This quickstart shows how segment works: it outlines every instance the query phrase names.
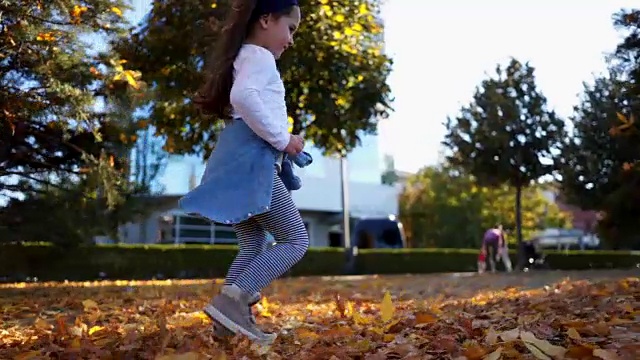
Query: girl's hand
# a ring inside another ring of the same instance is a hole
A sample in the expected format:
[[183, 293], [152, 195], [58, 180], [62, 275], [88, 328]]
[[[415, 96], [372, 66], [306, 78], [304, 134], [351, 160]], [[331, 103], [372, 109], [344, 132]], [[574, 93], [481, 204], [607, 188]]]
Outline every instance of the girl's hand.
[[292, 135], [291, 134], [290, 139], [288, 144], [284, 150], [284, 152], [290, 155], [294, 156], [298, 154], [303, 150], [304, 146], [304, 142], [302, 137], [298, 135]]

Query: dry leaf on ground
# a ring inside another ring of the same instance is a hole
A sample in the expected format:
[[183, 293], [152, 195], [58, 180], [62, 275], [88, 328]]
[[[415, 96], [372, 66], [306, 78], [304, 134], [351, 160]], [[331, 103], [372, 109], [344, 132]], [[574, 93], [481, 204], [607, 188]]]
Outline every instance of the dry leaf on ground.
[[242, 337], [217, 342], [211, 335], [211, 322], [201, 311], [215, 290], [210, 280], [82, 282], [78, 283], [0, 284], [0, 359], [79, 358], [134, 358], [154, 360], [303, 359], [462, 359], [468, 360], [594, 358], [606, 360], [636, 360], [640, 341], [640, 281], [636, 273], [616, 271], [571, 273], [545, 272], [511, 275], [462, 276], [450, 274], [394, 276], [370, 276], [343, 278], [282, 279], [264, 290], [265, 297], [254, 309], [259, 324], [268, 331], [279, 331], [279, 339], [270, 347], [255, 346]]

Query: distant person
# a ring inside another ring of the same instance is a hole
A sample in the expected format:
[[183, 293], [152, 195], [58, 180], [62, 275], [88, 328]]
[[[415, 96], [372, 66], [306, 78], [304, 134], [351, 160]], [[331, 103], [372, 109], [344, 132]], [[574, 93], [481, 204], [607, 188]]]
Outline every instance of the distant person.
[[[499, 224], [494, 227], [490, 229], [485, 232], [483, 238], [482, 245], [486, 252], [486, 256], [488, 261], [491, 272], [496, 272], [496, 260], [503, 260], [503, 256], [501, 253], [501, 249], [505, 247], [503, 226]], [[508, 251], [507, 254], [508, 257]]]
[[[180, 200], [180, 207], [188, 213], [194, 213], [220, 223], [232, 224], [238, 238], [239, 252], [229, 269], [222, 289], [203, 310], [212, 319], [217, 334], [224, 335], [226, 330], [246, 336], [251, 340], [266, 343], [273, 342], [277, 335], [263, 332], [257, 325], [250, 309], [260, 298], [260, 291], [295, 265], [305, 254], [309, 245], [309, 237], [301, 216], [287, 188], [287, 184], [299, 185], [283, 179], [282, 165], [285, 158], [302, 167], [310, 164], [310, 156], [303, 151], [304, 143], [302, 136], [289, 134], [285, 96], [285, 88], [275, 62], [287, 48], [293, 45], [293, 36], [300, 24], [301, 16], [297, 0], [233, 0], [215, 51], [208, 64], [208, 79], [193, 102], [204, 112], [225, 120], [226, 124], [209, 159], [200, 185], [191, 191]], [[264, 249], [266, 232], [272, 233], [277, 245]]]
[[483, 274], [486, 270], [486, 250], [484, 246], [482, 246], [478, 255], [477, 264], [478, 273]]

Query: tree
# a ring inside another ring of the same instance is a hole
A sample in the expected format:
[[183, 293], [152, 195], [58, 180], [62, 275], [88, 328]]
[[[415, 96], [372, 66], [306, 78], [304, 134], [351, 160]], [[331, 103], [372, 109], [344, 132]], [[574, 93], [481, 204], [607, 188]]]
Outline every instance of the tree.
[[384, 155], [384, 167], [383, 172], [381, 176], [381, 183], [387, 185], [394, 185], [399, 180], [399, 176], [396, 171], [395, 166], [394, 158], [390, 155]]
[[586, 85], [580, 103], [575, 109], [572, 119], [574, 131], [571, 138], [564, 147], [561, 158], [562, 194], [568, 201], [585, 209], [601, 211], [604, 217], [598, 222], [598, 231], [607, 246], [614, 249], [640, 247], [640, 238], [637, 231], [637, 222], [640, 216], [640, 134], [638, 120], [640, 116], [640, 10], [621, 11], [614, 15], [614, 24], [619, 31], [626, 35], [613, 54], [609, 56], [609, 75], [595, 79], [594, 85]]
[[633, 108], [636, 115], [640, 104], [640, 9], [633, 9], [629, 10], [622, 10], [614, 15], [614, 26], [621, 34], [625, 36], [621, 43], [617, 46], [615, 51], [608, 59], [611, 65], [619, 72], [625, 75], [625, 92], [629, 102], [627, 109]]
[[[510, 62], [504, 70], [499, 64], [496, 69], [496, 76], [485, 80], [476, 91], [470, 104], [462, 108], [458, 116], [447, 120], [446, 125], [448, 132], [445, 137], [444, 145], [451, 153], [447, 160], [455, 167], [459, 167], [475, 177], [480, 185], [498, 187], [508, 183], [515, 189], [515, 206], [518, 249], [522, 241], [521, 199], [523, 189], [541, 177], [552, 173], [555, 169], [552, 158], [557, 152], [565, 135], [563, 122], [554, 112], [547, 109], [545, 96], [536, 88], [534, 68], [527, 64], [522, 64], [514, 58]], [[519, 255], [520, 265], [523, 259]]]
[[124, 146], [120, 139], [124, 131], [114, 116], [115, 100], [129, 96], [128, 89], [138, 87], [136, 72], [126, 69], [118, 58], [107, 52], [96, 52], [84, 37], [93, 37], [94, 41], [100, 36], [115, 38], [126, 33], [122, 12], [126, 7], [123, 0], [90, 0], [77, 3], [55, 1], [19, 0], [10, 4], [5, 1], [0, 2], [0, 118], [0, 194], [14, 198], [18, 194], [27, 195], [43, 191], [53, 186], [65, 190], [65, 181], [85, 179], [107, 197], [110, 207], [116, 203], [120, 193], [119, 187], [127, 185], [122, 181], [121, 171], [126, 165], [120, 161]]
[[[383, 54], [382, 26], [379, 19], [380, 0], [344, 0], [301, 2], [304, 19], [297, 33], [295, 46], [286, 52], [279, 63], [287, 91], [287, 106], [295, 132], [304, 131], [304, 135], [318, 146], [330, 152], [346, 152], [357, 144], [359, 131], [375, 133], [378, 119], [388, 115], [390, 90], [386, 82], [391, 66], [391, 60]], [[216, 40], [216, 28], [230, 6], [231, 0], [162, 0], [153, 2], [153, 7], [140, 28], [132, 33], [130, 41], [121, 41], [115, 44], [118, 51], [133, 67], [142, 71], [142, 79], [153, 86], [154, 98], [148, 103], [151, 109], [150, 117], [158, 135], [166, 138], [165, 150], [177, 153], [207, 153], [212, 148], [219, 125], [218, 119], [202, 116], [189, 101], [203, 81], [202, 66], [205, 62], [207, 50]]]
[[[516, 227], [516, 219], [513, 207], [515, 200], [515, 192], [507, 185], [496, 187], [481, 186], [472, 176], [462, 174], [447, 166], [424, 168], [410, 178], [400, 198], [400, 217], [411, 244], [415, 247], [448, 247], [479, 248], [485, 231], [500, 222], [508, 230]], [[524, 236], [529, 237], [536, 231], [549, 227], [566, 227], [569, 223], [569, 216], [561, 212], [555, 204], [548, 201], [542, 194], [540, 185], [524, 189], [522, 196], [522, 231]]]

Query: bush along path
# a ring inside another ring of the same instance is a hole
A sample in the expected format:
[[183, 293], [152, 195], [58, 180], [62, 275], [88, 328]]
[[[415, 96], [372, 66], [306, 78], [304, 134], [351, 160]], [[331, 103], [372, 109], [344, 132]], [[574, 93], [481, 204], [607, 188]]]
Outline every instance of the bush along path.
[[254, 309], [260, 324], [267, 330], [279, 330], [279, 337], [270, 348], [253, 345], [239, 336], [226, 341], [215, 341], [211, 335], [211, 323], [200, 310], [222, 281], [195, 280], [80, 282], [0, 285], [0, 359], [161, 359], [166, 360], [231, 359], [409, 359], [638, 359], [640, 354], [640, 279], [636, 271], [543, 272], [505, 275], [431, 275], [293, 278], [276, 282], [265, 291], [265, 297]]

